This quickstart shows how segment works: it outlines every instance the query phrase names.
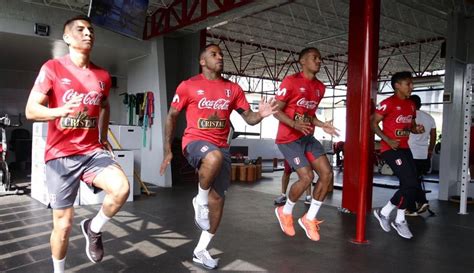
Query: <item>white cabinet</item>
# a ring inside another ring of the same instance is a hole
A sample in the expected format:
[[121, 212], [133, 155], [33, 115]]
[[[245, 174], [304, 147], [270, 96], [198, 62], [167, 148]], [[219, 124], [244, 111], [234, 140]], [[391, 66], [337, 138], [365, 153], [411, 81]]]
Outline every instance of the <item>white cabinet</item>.
[[[134, 154], [134, 169], [138, 176], [141, 177], [141, 161], [142, 155], [143, 131], [140, 126], [118, 125], [109, 125], [110, 129], [119, 143], [121, 148], [119, 148], [111, 138], [110, 136], [108, 137], [109, 141], [114, 149], [132, 150]], [[140, 195], [141, 191], [139, 182], [136, 176], [132, 173], [131, 175], [133, 180], [134, 195]]]

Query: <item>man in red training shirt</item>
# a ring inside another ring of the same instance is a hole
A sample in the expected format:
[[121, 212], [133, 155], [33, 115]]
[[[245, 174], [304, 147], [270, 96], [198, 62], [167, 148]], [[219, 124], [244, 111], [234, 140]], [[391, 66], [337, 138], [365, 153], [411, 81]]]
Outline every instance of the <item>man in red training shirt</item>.
[[91, 62], [90, 55], [94, 42], [94, 30], [88, 17], [80, 16], [68, 20], [64, 25], [63, 39], [69, 47], [69, 55], [47, 61], [42, 67], [29, 96], [26, 108], [26, 117], [31, 120], [48, 121], [48, 132], [45, 155], [47, 184], [50, 202], [49, 207], [53, 208], [53, 230], [50, 239], [54, 273], [64, 272], [65, 259], [74, 216], [74, 204], [81, 180], [94, 188], [102, 189], [106, 194], [102, 207], [95, 217], [81, 221], [81, 228], [86, 240], [86, 254], [93, 263], [101, 261], [104, 255], [101, 230], [104, 224], [117, 213], [128, 197], [129, 185], [127, 178], [109, 152], [110, 148], [107, 143], [107, 136], [110, 111], [108, 100], [111, 82], [109, 73]]
[[162, 175], [172, 159], [171, 145], [178, 115], [182, 110], [186, 110], [187, 127], [184, 133], [182, 144], [183, 153], [191, 165], [197, 169], [199, 173], [198, 194], [193, 198], [192, 202], [195, 212], [195, 223], [202, 231], [199, 242], [193, 252], [193, 261], [209, 269], [217, 268], [217, 261], [210, 256], [207, 248], [219, 225], [223, 212], [225, 193], [230, 183], [231, 163], [228, 139], [230, 124], [230, 115], [233, 110], [237, 111], [249, 125], [254, 125], [260, 122], [263, 118], [275, 113], [276, 105], [274, 101], [268, 102], [260, 102], [258, 112], [252, 112], [243, 91], [239, 85], [225, 79], [221, 75], [223, 68], [223, 54], [218, 45], [210, 44], [205, 47], [200, 54], [199, 62], [203, 73], [182, 82], [177, 89], [167, 116], [165, 134], [165, 155], [159, 171]]

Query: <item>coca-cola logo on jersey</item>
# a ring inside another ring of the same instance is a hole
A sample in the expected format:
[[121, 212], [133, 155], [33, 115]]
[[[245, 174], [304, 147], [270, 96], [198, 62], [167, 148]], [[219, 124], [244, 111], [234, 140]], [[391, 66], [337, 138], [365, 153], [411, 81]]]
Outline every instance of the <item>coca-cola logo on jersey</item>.
[[79, 93], [73, 89], [69, 89], [64, 93], [63, 98], [63, 102], [66, 103], [70, 100], [75, 96], [83, 95], [82, 102], [85, 105], [100, 105], [103, 94], [96, 91], [91, 91], [84, 95], [84, 94]]
[[307, 98], [301, 98], [301, 99], [297, 101], [297, 106], [303, 107], [309, 109], [313, 109], [317, 107], [317, 103], [314, 101], [309, 101], [305, 99]]
[[411, 123], [412, 121], [412, 115], [406, 115], [408, 116], [400, 115], [396, 118], [396, 123]]
[[207, 98], [202, 98], [199, 102], [198, 104], [198, 108], [201, 109], [205, 109], [224, 110], [228, 110], [230, 102], [230, 101], [225, 99], [209, 100]]

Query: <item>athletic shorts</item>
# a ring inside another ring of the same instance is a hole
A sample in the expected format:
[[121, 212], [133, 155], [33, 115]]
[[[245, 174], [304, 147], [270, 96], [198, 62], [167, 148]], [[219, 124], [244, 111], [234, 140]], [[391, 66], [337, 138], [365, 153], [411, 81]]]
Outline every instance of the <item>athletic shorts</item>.
[[[291, 174], [294, 170], [289, 164], [287, 160], [285, 158], [284, 163], [284, 173], [289, 174]], [[306, 152], [305, 155], [308, 161], [311, 162], [315, 160], [316, 159], [312, 153], [310, 152]]]
[[191, 166], [197, 169], [199, 169], [202, 159], [209, 153], [216, 150], [220, 150], [223, 155], [223, 160], [220, 172], [216, 177], [211, 186], [221, 197], [225, 197], [225, 193], [230, 185], [231, 177], [231, 157], [229, 152], [229, 148], [220, 148], [215, 145], [205, 141], [193, 141], [188, 144], [185, 149], [185, 156]]
[[295, 170], [303, 167], [310, 166], [308, 159], [312, 161], [321, 156], [326, 154], [322, 144], [311, 135], [305, 136], [295, 141], [289, 143], [281, 144], [276, 144], [281, 152], [292, 168]]
[[[106, 150], [99, 149], [97, 150], [85, 155], [74, 155], [53, 159], [46, 162], [46, 170], [47, 184], [50, 202], [48, 207], [55, 209], [62, 209], [72, 207], [76, 198], [80, 183], [81, 180], [93, 188], [92, 183], [95, 178], [101, 171], [110, 166], [114, 165], [120, 168], [118, 164]], [[94, 191], [96, 194], [99, 190], [94, 187]]]

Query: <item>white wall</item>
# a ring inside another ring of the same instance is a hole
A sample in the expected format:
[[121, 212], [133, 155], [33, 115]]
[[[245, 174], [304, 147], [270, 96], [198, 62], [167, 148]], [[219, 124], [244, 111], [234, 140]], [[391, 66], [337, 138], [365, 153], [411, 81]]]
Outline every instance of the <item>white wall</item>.
[[151, 54], [128, 62], [129, 70], [127, 84], [127, 89], [133, 93], [146, 91], [150, 91], [154, 93], [155, 117], [153, 126], [147, 130], [146, 134], [147, 140], [147, 147], [142, 148], [142, 154], [141, 177], [143, 181], [164, 187], [171, 187], [171, 171], [169, 168], [164, 176], [159, 176], [159, 171], [160, 165], [163, 159], [163, 149], [164, 124], [167, 111], [166, 78], [164, 60], [164, 47], [163, 38], [158, 38], [151, 42]]

